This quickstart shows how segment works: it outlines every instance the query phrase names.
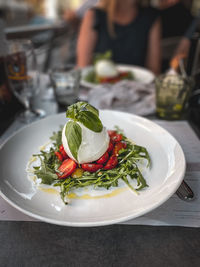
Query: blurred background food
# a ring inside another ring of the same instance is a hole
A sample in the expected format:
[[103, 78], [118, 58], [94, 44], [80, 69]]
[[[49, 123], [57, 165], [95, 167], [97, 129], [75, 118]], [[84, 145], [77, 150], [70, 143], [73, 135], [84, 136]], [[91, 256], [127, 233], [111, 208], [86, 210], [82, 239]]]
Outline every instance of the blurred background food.
[[[36, 53], [38, 65], [38, 70], [42, 73], [47, 73], [51, 70], [66, 64], [76, 64], [77, 60], [76, 55], [76, 51], [77, 39], [81, 23], [87, 10], [97, 4], [99, 0], [5, 0], [0, 0], [0, 20], [4, 22], [5, 27], [4, 31], [7, 39], [15, 39], [28, 38], [32, 40]], [[185, 65], [187, 74], [191, 75], [193, 73], [196, 83], [196, 89], [200, 89], [200, 64], [199, 60], [200, 34], [199, 20], [200, 0], [138, 0], [139, 3], [145, 6], [151, 6], [158, 9], [162, 27], [161, 48], [162, 46], [161, 63], [161, 73], [168, 71], [171, 67], [180, 73], [184, 63]], [[192, 104], [197, 109], [197, 95], [194, 93]], [[173, 58], [180, 59], [174, 61]]]

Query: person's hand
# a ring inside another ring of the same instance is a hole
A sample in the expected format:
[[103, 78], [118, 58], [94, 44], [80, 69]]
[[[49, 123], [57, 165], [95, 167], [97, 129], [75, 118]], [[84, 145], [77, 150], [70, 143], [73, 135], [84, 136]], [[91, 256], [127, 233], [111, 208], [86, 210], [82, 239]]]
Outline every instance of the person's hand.
[[180, 64], [180, 60], [183, 59], [184, 59], [188, 56], [186, 54], [182, 53], [180, 54], [178, 54], [173, 57], [170, 62], [170, 67], [176, 71], [178, 70]]

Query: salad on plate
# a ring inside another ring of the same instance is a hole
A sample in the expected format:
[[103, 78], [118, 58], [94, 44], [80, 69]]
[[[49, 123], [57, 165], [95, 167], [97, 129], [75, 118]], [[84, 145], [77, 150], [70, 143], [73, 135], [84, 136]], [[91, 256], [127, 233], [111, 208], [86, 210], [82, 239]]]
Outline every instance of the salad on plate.
[[97, 54], [94, 60], [93, 68], [87, 72], [83, 78], [85, 81], [90, 83], [97, 84], [111, 83], [112, 84], [116, 83], [122, 80], [134, 80], [134, 74], [132, 71], [126, 70], [120, 70], [118, 69], [116, 64], [112, 61], [112, 55], [111, 51], [107, 51], [106, 53], [102, 54]]
[[49, 147], [41, 149], [39, 154], [32, 155], [39, 160], [39, 164], [33, 166], [34, 173], [39, 183], [50, 187], [59, 188], [60, 196], [66, 205], [69, 201], [68, 197], [70, 193], [74, 192], [80, 188], [90, 188], [95, 189], [100, 188], [109, 189], [118, 187], [120, 180], [135, 193], [148, 186], [141, 170], [146, 167], [150, 167], [150, 157], [146, 148], [138, 145], [129, 140], [120, 129], [116, 125], [116, 129], [105, 129], [99, 116], [99, 112], [96, 108], [85, 102], [78, 102], [68, 107], [66, 114], [67, 120], [65, 125], [58, 131], [53, 133], [51, 137], [51, 143]]

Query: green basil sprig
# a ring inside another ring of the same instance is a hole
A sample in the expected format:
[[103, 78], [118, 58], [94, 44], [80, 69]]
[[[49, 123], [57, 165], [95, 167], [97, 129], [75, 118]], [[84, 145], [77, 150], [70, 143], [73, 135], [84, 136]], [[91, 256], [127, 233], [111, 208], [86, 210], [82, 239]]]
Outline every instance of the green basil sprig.
[[82, 138], [82, 130], [78, 123], [73, 121], [70, 121], [66, 124], [65, 133], [67, 140], [69, 148], [73, 156], [76, 160], [78, 160], [77, 158], [78, 154], [78, 150], [81, 144]]
[[66, 113], [66, 117], [71, 119], [76, 122], [77, 121], [81, 123], [86, 127], [91, 130], [95, 132], [101, 132], [103, 128], [103, 126], [101, 121], [99, 118], [99, 112], [96, 108], [89, 104], [85, 102], [77, 102], [77, 103], [72, 105], [68, 107], [68, 109]]
[[95, 114], [90, 111], [82, 111], [78, 116], [78, 118], [79, 122], [80, 122], [86, 127], [91, 130], [95, 132], [101, 132], [103, 127], [101, 122], [99, 118]]

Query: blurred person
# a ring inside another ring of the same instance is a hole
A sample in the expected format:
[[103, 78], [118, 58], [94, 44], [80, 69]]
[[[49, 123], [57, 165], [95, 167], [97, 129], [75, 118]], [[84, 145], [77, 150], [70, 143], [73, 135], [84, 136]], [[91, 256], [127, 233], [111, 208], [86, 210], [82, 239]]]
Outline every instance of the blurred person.
[[[190, 50], [191, 48], [191, 43], [195, 33], [199, 33], [199, 35], [197, 37], [198, 39], [200, 35], [200, 15], [194, 19], [186, 31], [179, 43], [176, 49], [173, 57], [170, 63], [171, 66], [175, 69], [177, 69], [179, 66], [179, 60], [182, 59], [188, 59]], [[194, 52], [195, 54], [195, 51]]]
[[190, 11], [185, 5], [183, 1], [179, 0], [158, 0], [158, 6], [161, 11], [161, 15], [162, 31], [162, 36], [163, 38], [167, 38], [184, 35], [185, 32], [191, 23], [193, 19], [193, 16], [192, 16]]
[[80, 25], [83, 18], [88, 9], [92, 8], [93, 7], [97, 4], [98, 0], [82, 0], [82, 4], [76, 9], [74, 10], [68, 9], [64, 12], [63, 16], [64, 22], [65, 20], [68, 26], [69, 24], [68, 31], [68, 36], [66, 42], [66, 60], [65, 58], [66, 63], [71, 64], [76, 64], [76, 51], [77, 41], [77, 37], [79, 30]]
[[72, 10], [68, 9], [64, 12], [63, 19], [67, 21], [66, 22], [70, 23], [71, 25], [75, 27], [79, 26], [80, 23], [88, 9], [89, 9], [95, 6], [98, 2], [98, 0], [82, 0], [82, 4], [75, 10]]
[[129, 64], [132, 65], [145, 66], [156, 74], [160, 73], [160, 56], [161, 58], [160, 46], [161, 28], [158, 11], [153, 8], [142, 8], [140, 4], [142, 1], [132, 0], [101, 0], [96, 8], [93, 8], [87, 11], [82, 23], [79, 35], [77, 49], [77, 65], [80, 67], [84, 67], [91, 64], [95, 53], [103, 53], [109, 50], [112, 50], [112, 58], [115, 63]]
[[191, 24], [188, 28], [180, 42], [176, 50], [176, 54], [184, 54], [187, 58], [189, 51], [190, 47], [193, 36], [197, 30], [199, 30], [200, 19], [200, 15], [194, 19], [193, 20]]
[[165, 72], [169, 67], [172, 54], [171, 56], [168, 52], [172, 53], [181, 38], [185, 33], [185, 32], [191, 23], [193, 18], [192, 16], [188, 5], [186, 6], [185, 0], [154, 0], [153, 2], [156, 7], [160, 10], [161, 23], [162, 27], [162, 50], [163, 54], [162, 59], [162, 72]]

